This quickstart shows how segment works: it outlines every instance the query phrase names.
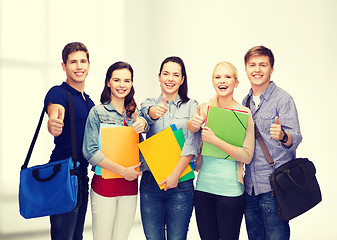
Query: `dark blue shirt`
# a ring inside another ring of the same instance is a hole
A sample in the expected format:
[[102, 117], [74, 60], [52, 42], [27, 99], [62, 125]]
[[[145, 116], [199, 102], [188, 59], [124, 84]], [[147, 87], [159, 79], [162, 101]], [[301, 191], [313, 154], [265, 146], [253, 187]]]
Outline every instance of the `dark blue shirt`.
[[84, 132], [87, 117], [91, 108], [94, 106], [94, 103], [87, 94], [84, 93], [85, 101], [81, 92], [78, 91], [70, 86], [65, 82], [63, 82], [62, 85], [52, 87], [48, 92], [43, 103], [46, 111], [49, 103], [54, 104], [58, 104], [62, 105], [65, 109], [64, 126], [62, 132], [59, 136], [54, 138], [55, 147], [51, 154], [50, 161], [55, 161], [65, 159], [72, 156], [72, 152], [71, 135], [70, 126], [68, 98], [67, 90], [70, 92], [73, 100], [74, 106], [75, 123], [76, 133], [77, 157], [80, 164], [78, 171], [80, 175], [87, 175], [87, 170], [88, 164], [87, 160], [83, 157], [82, 148]]

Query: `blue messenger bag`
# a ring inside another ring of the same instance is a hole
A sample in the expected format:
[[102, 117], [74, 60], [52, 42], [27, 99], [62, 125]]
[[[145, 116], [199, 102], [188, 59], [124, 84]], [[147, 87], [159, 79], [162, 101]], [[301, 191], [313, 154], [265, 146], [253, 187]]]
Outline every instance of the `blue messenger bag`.
[[77, 158], [75, 125], [73, 103], [70, 93], [67, 90], [69, 101], [69, 107], [71, 128], [72, 150], [72, 157], [69, 158], [27, 168], [43, 119], [44, 114], [44, 108], [42, 111], [39, 122], [32, 141], [24, 163], [21, 168], [20, 174], [19, 197], [20, 214], [27, 219], [66, 213], [71, 211], [77, 205], [78, 183], [77, 165], [78, 166]]

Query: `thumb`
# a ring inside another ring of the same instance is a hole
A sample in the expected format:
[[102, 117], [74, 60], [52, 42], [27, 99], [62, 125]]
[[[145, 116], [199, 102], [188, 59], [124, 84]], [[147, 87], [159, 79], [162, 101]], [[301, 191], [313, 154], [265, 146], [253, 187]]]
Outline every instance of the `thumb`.
[[135, 123], [138, 119], [138, 110], [136, 109], [134, 113], [134, 121]]
[[201, 109], [200, 111], [200, 105], [198, 105], [197, 108], [197, 115], [200, 116], [201, 116], [201, 111], [200, 113]]
[[135, 169], [137, 168], [140, 167], [141, 163], [140, 162], [132, 167]]
[[62, 119], [63, 114], [61, 109], [59, 107], [58, 110], [58, 114], [57, 119]]
[[280, 125], [279, 118], [277, 115], [275, 118], [275, 123], [279, 125]]

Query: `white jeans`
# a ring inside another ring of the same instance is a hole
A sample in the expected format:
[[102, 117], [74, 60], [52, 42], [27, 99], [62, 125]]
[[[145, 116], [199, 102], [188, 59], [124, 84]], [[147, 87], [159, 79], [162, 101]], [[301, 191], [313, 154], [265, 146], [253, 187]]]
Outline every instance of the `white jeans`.
[[133, 224], [136, 210], [137, 200], [137, 195], [131, 196], [109, 197], [105, 197], [101, 196], [96, 193], [91, 189], [91, 200], [92, 222], [93, 240], [127, 240], [132, 226]]

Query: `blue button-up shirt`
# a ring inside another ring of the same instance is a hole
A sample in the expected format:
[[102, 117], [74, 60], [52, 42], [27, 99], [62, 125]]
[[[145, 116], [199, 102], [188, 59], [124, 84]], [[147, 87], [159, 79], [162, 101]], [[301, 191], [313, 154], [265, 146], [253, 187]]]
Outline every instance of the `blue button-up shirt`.
[[[260, 97], [260, 104], [258, 108], [256, 106], [252, 96], [252, 89], [249, 94], [243, 101], [243, 104], [246, 105], [247, 98], [251, 95], [250, 102], [250, 106], [254, 121], [275, 163], [276, 168], [296, 157], [296, 149], [302, 140], [297, 111], [293, 98], [285, 91], [277, 86], [274, 82], [271, 82], [265, 91]], [[246, 192], [251, 195], [254, 188], [255, 195], [257, 195], [271, 191], [271, 187], [269, 181], [269, 177], [273, 171], [273, 168], [269, 165], [259, 144], [256, 139], [255, 144], [255, 152], [251, 163], [246, 166], [245, 178], [244, 179]], [[275, 117], [278, 116], [281, 125], [287, 133], [292, 134], [292, 146], [289, 148], [284, 145], [270, 136], [270, 128], [271, 124], [275, 124]]]
[[[192, 162], [196, 159], [197, 155], [200, 150], [200, 133], [193, 133], [188, 130], [187, 125], [187, 121], [193, 116], [196, 111], [197, 107], [197, 103], [195, 100], [191, 100], [178, 106], [180, 99], [179, 95], [172, 101], [168, 103], [168, 112], [162, 117], [154, 121], [148, 114], [149, 108], [153, 106], [157, 106], [158, 104], [162, 103], [162, 95], [157, 99], [153, 98], [149, 98], [144, 101], [141, 105], [141, 110], [142, 114], [150, 126], [150, 128], [146, 135], [147, 139], [148, 138], [158, 133], [173, 124], [175, 124], [178, 129], [183, 129], [184, 136], [185, 142], [184, 146], [182, 150], [181, 156], [185, 156], [194, 155]], [[143, 171], [148, 170], [148, 166], [142, 163]]]

